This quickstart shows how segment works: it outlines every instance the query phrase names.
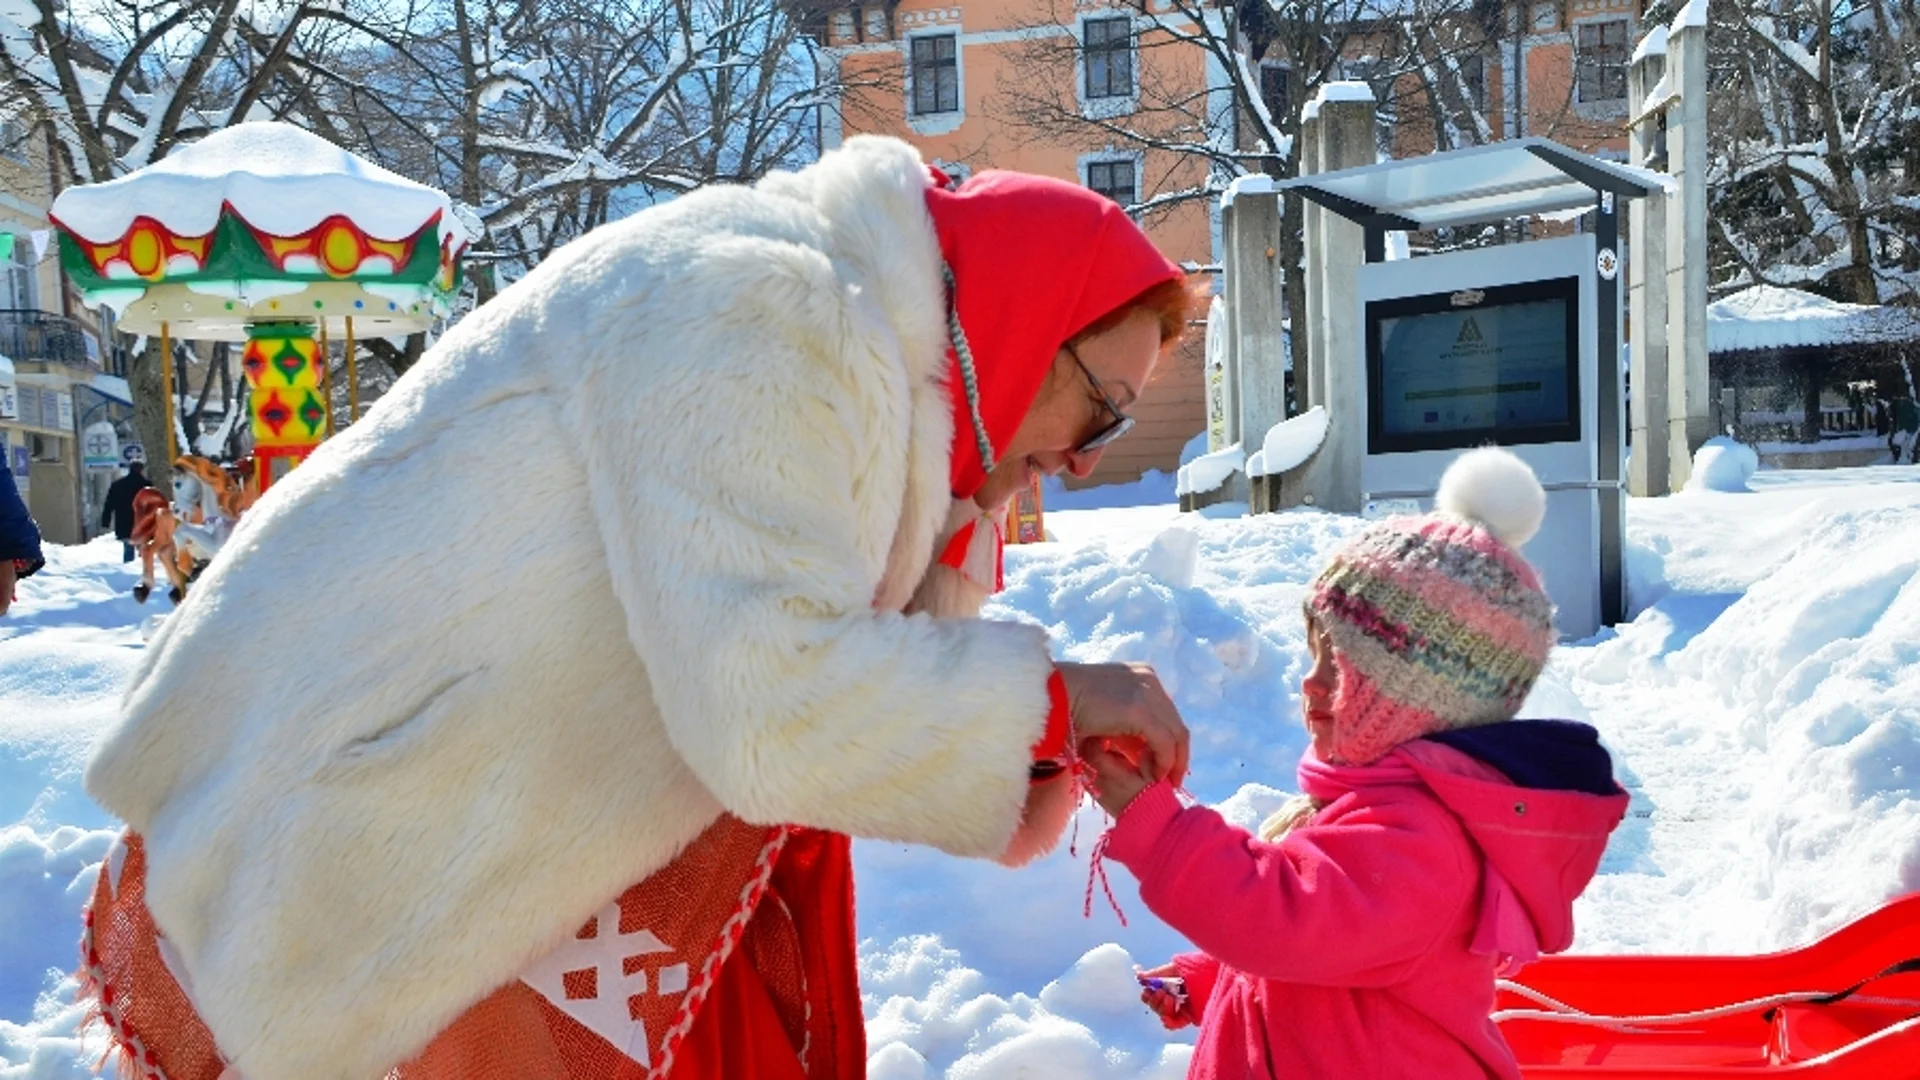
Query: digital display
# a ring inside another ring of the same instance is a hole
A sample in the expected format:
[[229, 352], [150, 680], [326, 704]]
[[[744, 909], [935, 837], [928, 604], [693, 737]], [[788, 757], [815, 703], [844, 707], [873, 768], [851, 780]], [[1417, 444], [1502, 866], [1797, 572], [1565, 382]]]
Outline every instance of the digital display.
[[1578, 282], [1574, 277], [1547, 281], [1380, 301], [1367, 304], [1370, 453], [1386, 453], [1470, 447], [1484, 443], [1509, 444], [1577, 441], [1580, 437], [1578, 378]]

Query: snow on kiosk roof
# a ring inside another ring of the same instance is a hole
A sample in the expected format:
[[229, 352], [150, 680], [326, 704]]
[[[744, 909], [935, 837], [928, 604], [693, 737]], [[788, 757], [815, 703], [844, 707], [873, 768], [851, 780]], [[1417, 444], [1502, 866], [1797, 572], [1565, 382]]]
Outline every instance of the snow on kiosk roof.
[[1292, 190], [1359, 224], [1388, 230], [1424, 230], [1592, 206], [1597, 191], [1633, 198], [1670, 189], [1671, 179], [1651, 170], [1605, 161], [1536, 136], [1295, 178], [1275, 185], [1276, 190]]

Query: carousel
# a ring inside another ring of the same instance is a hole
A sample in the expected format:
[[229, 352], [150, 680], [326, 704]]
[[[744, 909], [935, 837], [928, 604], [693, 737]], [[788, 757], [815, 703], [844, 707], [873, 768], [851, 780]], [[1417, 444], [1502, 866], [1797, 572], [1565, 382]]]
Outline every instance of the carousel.
[[[156, 337], [160, 345], [173, 499], [146, 499], [134, 530], [146, 574], [135, 596], [145, 600], [156, 556], [166, 565], [176, 603], [189, 577], [216, 553], [244, 509], [334, 432], [359, 418], [361, 392], [355, 340], [410, 335], [449, 315], [468, 238], [446, 194], [396, 175], [305, 130], [276, 121], [236, 124], [114, 181], [66, 189], [52, 205], [62, 265], [89, 305], [111, 306], [123, 332]], [[215, 461], [180, 445], [172, 354], [174, 340], [241, 343], [251, 449], [235, 461]], [[332, 402], [344, 376], [347, 415], [337, 420]], [[343, 364], [330, 362], [336, 343]]]

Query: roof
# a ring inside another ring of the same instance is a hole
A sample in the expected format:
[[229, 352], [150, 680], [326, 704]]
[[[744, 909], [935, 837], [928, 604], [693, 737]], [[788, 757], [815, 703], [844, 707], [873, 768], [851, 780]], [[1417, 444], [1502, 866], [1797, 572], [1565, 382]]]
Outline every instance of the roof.
[[1920, 315], [1907, 309], [1843, 303], [1796, 289], [1757, 284], [1707, 306], [1708, 353], [1882, 344], [1920, 341]]
[[1295, 178], [1275, 185], [1278, 190], [1292, 190], [1359, 224], [1391, 229], [1432, 229], [1590, 206], [1602, 190], [1628, 199], [1671, 189], [1671, 179], [1662, 173], [1599, 159], [1536, 136]]

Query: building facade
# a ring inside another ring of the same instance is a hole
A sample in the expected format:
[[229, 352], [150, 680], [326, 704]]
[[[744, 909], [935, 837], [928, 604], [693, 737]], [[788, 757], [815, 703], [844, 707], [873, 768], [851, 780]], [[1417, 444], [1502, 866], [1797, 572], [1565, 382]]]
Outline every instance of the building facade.
[[[1515, 3], [1460, 1], [1417, 32], [1390, 20], [1337, 28], [1333, 71], [1293, 73], [1282, 48], [1265, 46], [1287, 29], [1241, 4], [1176, 5], [1169, 0], [815, 0], [801, 5], [848, 88], [839, 119], [822, 136], [823, 147], [859, 131], [894, 135], [915, 143], [929, 160], [961, 176], [993, 166], [1069, 178], [1136, 209], [1143, 226], [1169, 256], [1195, 268], [1218, 266], [1217, 198], [1168, 199], [1208, 185], [1204, 157], [1140, 144], [1143, 113], [1182, 98], [1211, 101], [1199, 114], [1210, 130], [1168, 132], [1167, 142], [1226, 139], [1244, 150], [1257, 144], [1259, 125], [1224, 94], [1227, 69], [1204, 48], [1174, 37], [1195, 32], [1194, 13], [1245, 59], [1264, 111], [1284, 133], [1294, 133], [1309, 86], [1335, 78], [1369, 82], [1381, 104], [1383, 151], [1398, 157], [1521, 135], [1543, 135], [1599, 156], [1624, 159], [1629, 106], [1625, 79], [1644, 0], [1549, 0]], [[1109, 451], [1091, 483], [1124, 482], [1148, 469], [1173, 470], [1185, 443], [1205, 428], [1204, 379], [1197, 340], [1163, 367], [1142, 404], [1138, 433]], [[1048, 123], [1036, 101], [1079, 123]]]
[[104, 317], [88, 311], [68, 287], [59, 266], [58, 245], [47, 213], [58, 179], [51, 170], [43, 132], [9, 120], [0, 121], [0, 290], [0, 462], [11, 471], [47, 541], [78, 544], [94, 534], [106, 488], [118, 474], [123, 441], [131, 436], [131, 402], [124, 376], [124, 351], [113, 348], [114, 333]]

